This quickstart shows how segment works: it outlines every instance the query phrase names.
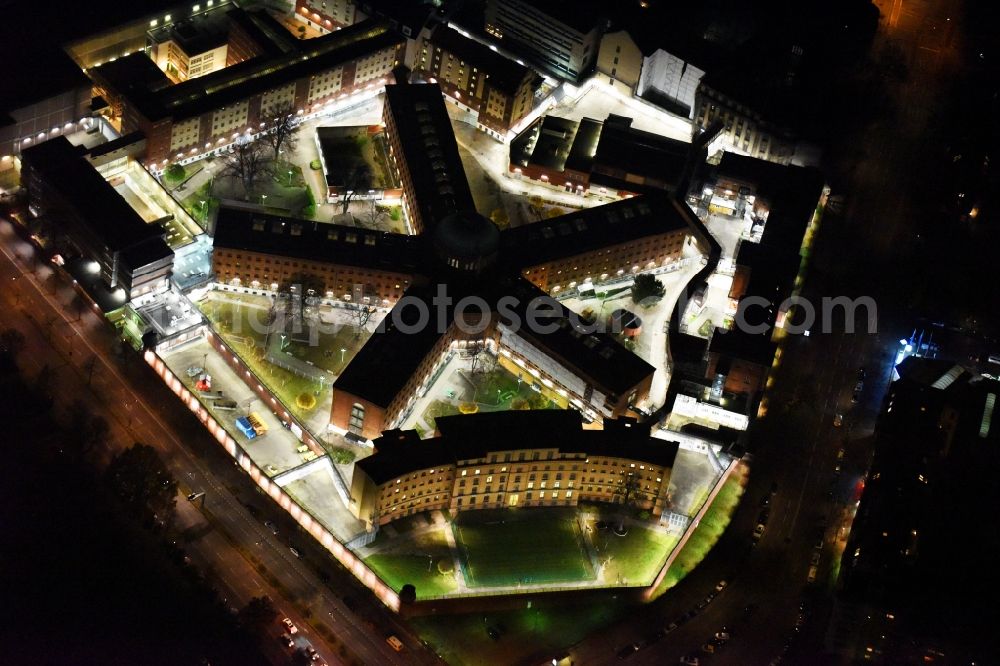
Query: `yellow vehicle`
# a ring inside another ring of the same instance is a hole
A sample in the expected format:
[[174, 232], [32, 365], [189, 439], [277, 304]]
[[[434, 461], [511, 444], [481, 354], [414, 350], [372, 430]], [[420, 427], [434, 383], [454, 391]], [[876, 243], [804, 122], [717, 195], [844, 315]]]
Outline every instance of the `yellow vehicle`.
[[258, 436], [264, 435], [268, 429], [259, 414], [255, 412], [248, 414], [247, 419]]

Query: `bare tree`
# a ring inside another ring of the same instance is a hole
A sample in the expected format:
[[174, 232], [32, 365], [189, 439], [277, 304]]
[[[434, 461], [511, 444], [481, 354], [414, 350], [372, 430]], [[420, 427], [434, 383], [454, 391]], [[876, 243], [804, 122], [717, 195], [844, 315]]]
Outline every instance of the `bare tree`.
[[375, 199], [369, 200], [370, 207], [366, 209], [363, 219], [367, 222], [367, 228], [377, 228], [379, 223], [388, 216], [388, 210], [384, 207], [378, 205]]
[[621, 484], [615, 489], [614, 494], [615, 503], [620, 504], [619, 521], [615, 531], [620, 534], [625, 534], [624, 520], [628, 509], [637, 505], [642, 501], [648, 498], [648, 493], [643, 490], [641, 479], [633, 472], [627, 472]]
[[233, 152], [228, 156], [220, 173], [221, 175], [238, 179], [244, 188], [246, 199], [249, 200], [254, 191], [256, 184], [261, 180], [271, 175], [273, 171], [273, 161], [265, 149], [265, 144], [247, 139], [238, 141], [233, 148]]
[[343, 191], [340, 195], [340, 201], [342, 208], [342, 213], [347, 213], [350, 202], [360, 195], [367, 194], [373, 183], [373, 174], [370, 166], [364, 162], [356, 162], [347, 168], [344, 173]]
[[266, 130], [266, 140], [273, 150], [273, 159], [277, 160], [282, 148], [292, 152], [295, 148], [298, 138], [297, 134], [298, 120], [294, 106], [290, 104], [284, 104], [270, 112], [272, 117]]
[[354, 318], [357, 324], [357, 328], [355, 332], [355, 337], [359, 338], [376, 310], [375, 306], [360, 303], [356, 305], [354, 312]]

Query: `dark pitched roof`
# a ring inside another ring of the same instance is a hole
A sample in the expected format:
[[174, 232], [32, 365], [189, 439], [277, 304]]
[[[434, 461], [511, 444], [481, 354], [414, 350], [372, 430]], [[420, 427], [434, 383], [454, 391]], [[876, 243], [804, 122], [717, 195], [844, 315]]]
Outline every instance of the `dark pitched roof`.
[[[434, 292], [429, 286], [412, 286], [395, 306], [334, 383], [334, 388], [363, 398], [384, 408], [397, 396], [413, 375], [420, 363], [427, 355], [445, 331], [437, 328], [436, 310], [431, 300]], [[413, 305], [416, 300], [422, 301], [427, 311], [432, 313], [431, 320], [423, 325], [418, 326], [419, 309]], [[450, 324], [452, 319], [449, 311], [446, 321]], [[403, 328], [398, 327], [396, 323], [403, 323]]]
[[383, 484], [410, 472], [466, 461], [485, 459], [491, 454], [534, 448], [555, 450], [571, 459], [600, 455], [640, 461], [666, 468], [673, 468], [679, 444], [649, 437], [649, 430], [629, 419], [606, 421], [604, 430], [583, 430], [580, 413], [571, 410], [514, 411], [440, 417], [436, 421], [440, 436], [422, 442], [415, 431], [388, 431], [375, 441], [375, 454], [359, 461], [357, 465], [375, 484]]
[[223, 205], [218, 214], [214, 235], [214, 246], [345, 265], [402, 273], [414, 272], [418, 258], [417, 239], [409, 236], [262, 213], [250, 208]]
[[[120, 251], [152, 239], [160, 241], [153, 244], [164, 257], [171, 252], [163, 240], [164, 230], [156, 225], [147, 224], [82, 155], [80, 149], [72, 145], [63, 135], [28, 148], [23, 151], [22, 157], [26, 165], [40, 174], [49, 188], [56, 190], [112, 251]], [[144, 252], [151, 251], [149, 246]]]
[[471, 66], [476, 67], [486, 74], [492, 86], [510, 95], [515, 94], [526, 78], [535, 78], [533, 72], [528, 68], [499, 54], [480, 42], [471, 39], [444, 25], [438, 25], [433, 30], [430, 40], [434, 45], [449, 52]]
[[[365, 21], [314, 39], [300, 41], [300, 48], [288, 53], [260, 56], [209, 74], [174, 85], [165, 84], [166, 77], [155, 78], [145, 65], [127, 61], [142, 59], [152, 64], [144, 53], [136, 53], [90, 70], [91, 74], [125, 95], [148, 120], [156, 120], [168, 117], [179, 119], [196, 116], [248, 98], [286, 83], [358, 58], [387, 47], [402, 44], [404, 39], [383, 23], [374, 21]], [[142, 82], [136, 83], [136, 75], [142, 75]]]
[[436, 84], [401, 84], [385, 86], [385, 104], [394, 121], [406, 162], [409, 166], [414, 188], [416, 203], [426, 224], [430, 225], [451, 213], [476, 210], [440, 87]]
[[502, 236], [501, 260], [517, 268], [524, 268], [560, 258], [567, 257], [679, 229], [694, 229], [693, 214], [686, 205], [675, 201], [664, 193], [657, 192], [612, 203], [580, 210], [555, 218], [505, 231]]

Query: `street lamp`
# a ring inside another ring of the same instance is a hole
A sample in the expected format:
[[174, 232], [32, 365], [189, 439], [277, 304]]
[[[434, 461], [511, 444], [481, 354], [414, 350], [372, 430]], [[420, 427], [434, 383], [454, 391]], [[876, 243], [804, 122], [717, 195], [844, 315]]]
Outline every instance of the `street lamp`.
[[289, 180], [289, 188], [292, 184], [292, 180], [293, 170], [288, 170]]
[[342, 348], [340, 349], [341, 355], [341, 365], [343, 365], [344, 361], [344, 356], [346, 352], [346, 348]]
[[206, 200], [200, 200], [200, 204], [202, 213], [203, 221], [208, 218], [207, 217], [207, 211]]
[[261, 197], [261, 201], [262, 207], [265, 203], [265, 201], [268, 195], [264, 194], [262, 194]]

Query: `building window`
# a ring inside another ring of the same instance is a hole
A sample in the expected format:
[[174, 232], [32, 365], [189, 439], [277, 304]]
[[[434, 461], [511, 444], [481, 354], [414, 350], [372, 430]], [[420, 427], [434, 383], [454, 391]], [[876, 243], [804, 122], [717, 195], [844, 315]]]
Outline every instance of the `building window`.
[[355, 403], [352, 408], [349, 425], [350, 430], [356, 434], [361, 434], [365, 415], [365, 407], [359, 403]]

